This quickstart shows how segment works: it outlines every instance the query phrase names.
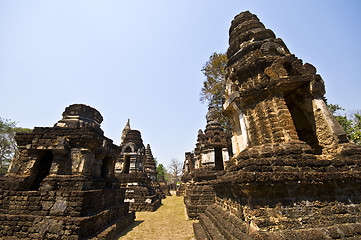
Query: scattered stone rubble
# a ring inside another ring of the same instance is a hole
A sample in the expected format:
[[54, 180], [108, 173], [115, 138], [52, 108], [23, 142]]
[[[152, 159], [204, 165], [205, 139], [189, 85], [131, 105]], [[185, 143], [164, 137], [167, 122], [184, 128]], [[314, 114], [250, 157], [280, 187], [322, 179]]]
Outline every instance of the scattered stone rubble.
[[325, 92], [323, 80], [311, 64], [305, 63], [291, 54], [282, 40], [276, 37], [272, 31], [264, 27], [257, 17], [249, 12], [243, 12], [235, 17], [231, 24], [229, 41], [230, 45], [227, 52], [228, 62], [226, 69], [226, 100], [224, 105], [225, 113], [232, 122], [233, 131], [232, 145], [235, 155], [226, 165], [225, 173], [211, 181], [216, 197], [215, 203], [208, 207], [199, 217], [200, 222], [194, 225], [196, 239], [359, 239], [361, 235], [361, 196], [360, 192], [361, 180], [360, 170], [361, 152], [360, 146], [349, 143], [345, 133], [328, 109], [323, 98]]
[[113, 144], [111, 140], [105, 137], [100, 127], [103, 118], [97, 110], [85, 105], [75, 104], [66, 108], [63, 114], [63, 118], [52, 127], [35, 127], [33, 131], [28, 133], [17, 133], [15, 137], [18, 147], [19, 153], [12, 161], [7, 174], [0, 178], [0, 235], [2, 239], [112, 239], [123, 229], [134, 222], [134, 213], [129, 213], [129, 204], [124, 202], [125, 194], [114, 174], [114, 166], [116, 159], [120, 152], [120, 148]]
[[[214, 108], [210, 107], [207, 114], [207, 125], [204, 133], [199, 129], [196, 147], [194, 151], [194, 155], [190, 153], [186, 153], [185, 167], [185, 171], [182, 177], [182, 186], [184, 189], [184, 204], [185, 202], [188, 217], [192, 219], [198, 218], [199, 214], [205, 211], [206, 208], [214, 202], [215, 197], [215, 193], [209, 181], [216, 179], [217, 175], [221, 174], [224, 169], [224, 162], [227, 162], [232, 154], [230, 137], [224, 132], [223, 128], [218, 120], [217, 114]], [[181, 193], [182, 189], [179, 190]]]
[[161, 199], [165, 197], [165, 196], [161, 189], [156, 177], [157, 173], [155, 167], [155, 163], [149, 143], [145, 149], [141, 135], [141, 133], [137, 130], [132, 130], [130, 127], [129, 119], [122, 133], [122, 141], [120, 145], [121, 152], [115, 165], [115, 170], [117, 178], [121, 182], [121, 186], [126, 189], [126, 196], [125, 201], [130, 203], [130, 210], [135, 211], [155, 211], [161, 204]]

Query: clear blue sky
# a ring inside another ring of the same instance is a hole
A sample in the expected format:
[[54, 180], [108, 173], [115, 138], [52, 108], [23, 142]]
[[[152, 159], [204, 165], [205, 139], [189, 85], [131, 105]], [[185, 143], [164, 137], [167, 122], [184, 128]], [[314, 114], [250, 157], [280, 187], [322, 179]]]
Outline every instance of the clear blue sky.
[[228, 30], [232, 19], [240, 12], [248, 10], [257, 15], [267, 28], [273, 29], [277, 37], [282, 38], [292, 53], [315, 66], [325, 81], [329, 103], [337, 103], [349, 110], [361, 109], [360, 103], [361, 85], [360, 81], [361, 59], [361, 1], [308, 0], [304, 1], [235, 0], [231, 1], [207, 0], [143, 0], [126, 1], [118, 0], [60, 0], [56, 1], [24, 0], [0, 0], [0, 117], [15, 120], [20, 127], [51, 126], [60, 119], [63, 111], [69, 104], [78, 103], [86, 104], [98, 109], [104, 118], [102, 125], [105, 135], [119, 144], [122, 130], [128, 118], [131, 118], [131, 128], [141, 130], [144, 143], [151, 145], [154, 156], [167, 167], [173, 157], [183, 162], [184, 152], [194, 150], [198, 129], [204, 129], [207, 106], [199, 102], [199, 95], [204, 78], [201, 72], [201, 68], [213, 52], [226, 52], [228, 45]]

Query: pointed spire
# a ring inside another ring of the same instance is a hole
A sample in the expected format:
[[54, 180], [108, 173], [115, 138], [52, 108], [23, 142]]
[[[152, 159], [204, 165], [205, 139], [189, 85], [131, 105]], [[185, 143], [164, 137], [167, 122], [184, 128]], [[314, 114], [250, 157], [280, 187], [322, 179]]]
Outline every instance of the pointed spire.
[[131, 130], [130, 125], [130, 119], [128, 119], [125, 127], [124, 130], [127, 129]]
[[122, 132], [121, 141], [122, 142], [123, 142], [126, 135], [131, 129], [130, 126], [130, 119], [128, 119], [126, 124]]

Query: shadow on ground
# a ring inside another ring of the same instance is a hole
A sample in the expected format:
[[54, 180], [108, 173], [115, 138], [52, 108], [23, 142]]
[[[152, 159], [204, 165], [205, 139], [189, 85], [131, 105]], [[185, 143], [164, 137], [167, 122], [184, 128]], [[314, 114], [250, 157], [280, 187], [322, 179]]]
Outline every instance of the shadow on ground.
[[124, 236], [129, 232], [131, 231], [136, 227], [138, 226], [145, 221], [142, 220], [135, 220], [133, 224], [132, 224], [126, 228], [118, 235], [117, 236], [115, 239], [119, 239], [119, 238]]

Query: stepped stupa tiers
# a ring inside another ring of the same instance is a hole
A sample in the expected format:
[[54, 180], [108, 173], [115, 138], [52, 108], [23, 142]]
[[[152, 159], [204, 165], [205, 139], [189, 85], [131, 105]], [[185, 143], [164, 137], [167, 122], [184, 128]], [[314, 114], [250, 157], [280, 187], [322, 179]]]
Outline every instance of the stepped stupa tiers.
[[357, 239], [361, 237], [361, 196], [360, 191], [361, 177], [361, 147], [349, 142], [345, 133], [328, 109], [324, 101], [324, 82], [311, 64], [305, 63], [290, 53], [283, 41], [261, 23], [257, 17], [249, 12], [243, 12], [235, 17], [230, 28], [229, 48], [227, 52], [228, 62], [226, 69], [226, 100], [224, 106], [225, 113], [232, 123], [232, 145], [235, 156], [231, 158], [223, 174], [211, 182], [216, 195], [215, 203], [210, 206], [199, 216], [200, 222], [194, 225], [196, 239]]
[[130, 210], [135, 211], [155, 211], [161, 204], [161, 199], [165, 197], [156, 178], [157, 174], [154, 160], [149, 143], [145, 149], [140, 131], [130, 129], [130, 121], [129, 119], [122, 133], [122, 141], [120, 145], [121, 151], [116, 162], [115, 167], [116, 176], [121, 183], [121, 186], [126, 189], [126, 196], [125, 201], [130, 203]]
[[144, 166], [144, 170], [147, 175], [152, 181], [157, 182], [157, 172], [155, 164], [155, 161], [149, 144], [148, 143], [145, 152], [146, 159], [145, 160]]
[[15, 239], [83, 239], [87, 238], [108, 239], [114, 238], [119, 232], [134, 221], [134, 213], [129, 213], [129, 204], [124, 202], [125, 190], [121, 188], [114, 174], [114, 167], [115, 161], [120, 152], [120, 148], [103, 135], [100, 125], [103, 119], [100, 113], [94, 108], [81, 104], [73, 104], [66, 108], [63, 114], [63, 118], [52, 127], [35, 127], [32, 132], [22, 133], [17, 133], [15, 137], [18, 146], [19, 154], [15, 156], [5, 177], [0, 177], [0, 237]]
[[184, 166], [185, 170], [182, 177], [182, 182], [178, 190], [178, 195], [182, 195], [184, 191], [184, 200], [186, 207], [188, 218], [198, 218], [199, 214], [203, 212], [210, 205], [214, 202], [215, 194], [210, 184], [210, 180], [214, 179], [223, 172], [225, 165], [232, 153], [230, 137], [225, 133], [219, 121], [214, 107], [209, 107], [207, 115], [207, 122], [205, 131], [199, 130], [194, 154], [190, 153], [186, 153]]

